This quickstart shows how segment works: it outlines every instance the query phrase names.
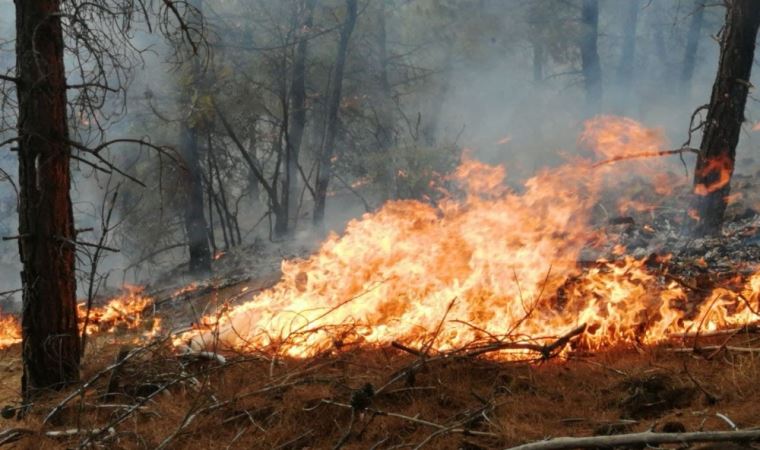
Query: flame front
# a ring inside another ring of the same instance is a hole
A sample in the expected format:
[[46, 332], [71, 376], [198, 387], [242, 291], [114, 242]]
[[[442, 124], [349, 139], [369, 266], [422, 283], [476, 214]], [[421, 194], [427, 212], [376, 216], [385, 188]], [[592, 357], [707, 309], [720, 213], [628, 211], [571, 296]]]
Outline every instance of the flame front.
[[[310, 356], [329, 349], [354, 345], [380, 345], [395, 341], [419, 348], [445, 350], [496, 341], [546, 343], [583, 325], [587, 326], [578, 343], [588, 349], [599, 349], [622, 343], [657, 343], [676, 333], [703, 332], [757, 321], [760, 286], [760, 272], [751, 277], [739, 289], [717, 288], [695, 307], [689, 304], [685, 288], [652, 270], [647, 261], [625, 256], [625, 246], [606, 241], [606, 234], [593, 231], [592, 216], [604, 193], [635, 177], [646, 178], [654, 191], [664, 197], [673, 192], [674, 176], [662, 173], [660, 159], [643, 158], [666, 148], [662, 131], [646, 128], [629, 119], [606, 116], [587, 122], [579, 143], [593, 155], [536, 174], [517, 189], [507, 188], [505, 168], [466, 158], [445, 181], [453, 187], [435, 204], [409, 200], [388, 202], [382, 208], [348, 224], [343, 236], [331, 235], [314, 255], [304, 260], [283, 261], [281, 281], [272, 288], [250, 298], [246, 303], [225, 307], [201, 320], [197, 328], [177, 336], [174, 343], [200, 350], [220, 348], [241, 351], [265, 351], [298, 357]], [[125, 295], [91, 311], [86, 333], [111, 332], [121, 328], [141, 327], [143, 310], [152, 303], [139, 289], [129, 289]], [[585, 269], [578, 266], [586, 250], [604, 246], [621, 259], [586, 261]], [[19, 342], [18, 324], [5, 318], [0, 324], [4, 331], [0, 347]], [[624, 198], [617, 201], [618, 211], [654, 209], [640, 199]], [[500, 358], [521, 357], [522, 350], [500, 352]], [[197, 288], [194, 284], [174, 294]], [[160, 323], [154, 323], [152, 333], [157, 331]]]
[[[520, 191], [506, 189], [504, 168], [466, 159], [450, 178], [461, 188], [435, 205], [414, 201], [390, 201], [376, 212], [349, 223], [343, 236], [331, 235], [310, 259], [282, 262], [282, 281], [249, 301], [205, 317], [197, 329], [178, 337], [177, 342], [199, 349], [219, 347], [244, 351], [268, 350], [291, 356], [308, 356], [336, 346], [384, 344], [393, 341], [442, 349], [456, 348], [487, 339], [524, 339], [542, 343], [584, 324], [589, 325], [582, 342], [594, 349], [625, 342], [655, 343], [672, 333], [697, 328], [708, 329], [757, 319], [748, 304], [756, 301], [756, 277], [741, 294], [719, 289], [696, 316], [689, 318], [683, 309], [686, 294], [676, 282], [664, 287], [643, 262], [629, 257], [615, 262], [597, 261], [590, 270], [580, 271], [577, 263], [583, 249], [600, 243], [604, 237], [593, 232], [589, 218], [602, 193], [636, 170], [651, 170], [651, 160], [598, 165], [598, 158], [612, 159], [664, 149], [663, 132], [648, 129], [629, 119], [602, 116], [587, 123], [580, 142], [598, 156], [542, 171], [526, 181]], [[746, 307], [737, 306], [739, 298], [747, 298]]]
[[[144, 316], [144, 311], [153, 304], [152, 299], [143, 294], [143, 288], [139, 286], [124, 285], [124, 294], [113, 298], [101, 306], [94, 306], [88, 311], [84, 302], [78, 304], [77, 311], [80, 334], [85, 327], [88, 335], [103, 333], [114, 333], [120, 330], [148, 329], [144, 334], [149, 337], [157, 335], [161, 330], [161, 321], [157, 317], [147, 321]], [[17, 319], [9, 315], [0, 315], [0, 350], [21, 342], [21, 328]]]

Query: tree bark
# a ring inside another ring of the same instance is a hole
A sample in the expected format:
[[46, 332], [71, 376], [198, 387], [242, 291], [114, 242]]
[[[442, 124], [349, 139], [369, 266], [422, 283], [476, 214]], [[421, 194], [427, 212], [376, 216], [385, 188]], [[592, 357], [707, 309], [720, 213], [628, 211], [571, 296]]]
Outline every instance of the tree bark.
[[715, 234], [720, 231], [727, 202], [726, 198], [730, 192], [730, 180], [734, 170], [735, 152], [744, 118], [744, 111], [748, 93], [755, 48], [755, 42], [760, 24], [760, 3], [755, 0], [731, 0], [726, 2], [727, 7], [724, 31], [722, 37], [719, 66], [708, 110], [694, 176], [694, 193], [692, 205], [692, 217], [696, 217], [695, 234], [699, 236]]
[[340, 38], [335, 66], [334, 83], [329, 100], [325, 143], [320, 156], [317, 177], [315, 185], [315, 204], [313, 218], [314, 225], [322, 226], [324, 216], [327, 190], [331, 174], [332, 159], [335, 152], [334, 148], [338, 126], [338, 116], [342, 93], [342, 83], [350, 38], [356, 23], [358, 13], [357, 0], [346, 0], [347, 14], [340, 32]]
[[[180, 148], [186, 172], [185, 180], [186, 194], [184, 209], [184, 224], [188, 242], [189, 258], [189, 272], [199, 274], [211, 272], [211, 259], [208, 238], [208, 227], [204, 214], [202, 170], [200, 164], [199, 126], [200, 118], [191, 116], [182, 121], [180, 131]], [[185, 88], [185, 106], [191, 109], [193, 89], [202, 84], [200, 78], [198, 61], [194, 61], [191, 70], [192, 85]], [[199, 12], [202, 7], [202, 0], [193, 0], [192, 4]]]
[[16, 1], [16, 40], [18, 109], [20, 209], [19, 214], [19, 248], [23, 270], [21, 274], [23, 290], [22, 351], [24, 368], [22, 380], [23, 397], [28, 401], [44, 389], [59, 389], [79, 379], [80, 343], [78, 336], [75, 270], [75, 236], [70, 189], [70, 155], [62, 27], [60, 17], [60, 0], [37, 0], [33, 1]]
[[384, 174], [386, 189], [386, 199], [393, 199], [397, 196], [396, 177], [396, 162], [392, 150], [394, 139], [393, 92], [390, 84], [388, 72], [387, 38], [386, 23], [386, 2], [378, 2], [377, 20], [378, 24], [378, 32], [377, 41], [378, 53], [377, 64], [378, 72], [377, 76], [378, 88], [378, 101], [377, 124], [375, 133], [380, 154], [384, 155], [385, 163]]
[[[291, 90], [290, 94], [291, 112], [288, 135], [288, 143], [290, 150], [287, 167], [288, 173], [288, 192], [292, 196], [299, 191], [299, 172], [298, 168], [300, 152], [306, 123], [306, 61], [308, 53], [309, 33], [313, 23], [313, 13], [316, 0], [302, 0], [302, 12], [303, 18], [299, 32], [300, 36], [296, 48], [292, 71]], [[289, 201], [290, 213], [295, 214], [296, 201]]]
[[582, 28], [581, 33], [580, 46], [584, 84], [586, 95], [586, 113], [590, 116], [600, 113], [602, 94], [602, 75], [597, 45], [598, 33], [598, 21], [599, 11], [598, 0], [583, 0], [581, 15], [581, 20]]
[[208, 238], [208, 229], [204, 214], [202, 175], [200, 164], [200, 153], [197, 128], [186, 120], [181, 124], [180, 139], [181, 153], [186, 171], [184, 183], [186, 188], [186, 193], [184, 209], [184, 224], [188, 241], [189, 259], [189, 270], [193, 273], [202, 273], [211, 271]]
[[704, 8], [705, 10], [704, 0], [697, 0], [695, 3], [695, 9], [692, 15], [689, 28], [687, 40], [687, 44], [684, 57], [681, 76], [681, 87], [684, 93], [690, 93], [691, 81], [693, 76], [700, 35], [704, 19]]

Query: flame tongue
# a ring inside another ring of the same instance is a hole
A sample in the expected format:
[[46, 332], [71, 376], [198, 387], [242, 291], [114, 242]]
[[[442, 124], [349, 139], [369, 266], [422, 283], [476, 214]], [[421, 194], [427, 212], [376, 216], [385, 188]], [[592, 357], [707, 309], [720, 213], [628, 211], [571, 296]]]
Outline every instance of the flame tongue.
[[[570, 331], [584, 323], [590, 325], [582, 340], [593, 349], [624, 342], [657, 342], [669, 334], [696, 326], [711, 327], [755, 319], [748, 309], [730, 310], [739, 295], [726, 291], [716, 292], [711, 301], [713, 308], [689, 319], [684, 312], [685, 291], [675, 283], [664, 287], [642, 262], [628, 257], [617, 263], [602, 261], [582, 275], [575, 263], [584, 247], [596, 237], [589, 225], [590, 212], [603, 191], [630, 173], [632, 164], [604, 165], [593, 169], [592, 161], [583, 160], [541, 172], [527, 181], [519, 194], [504, 188], [505, 169], [466, 159], [451, 177], [461, 185], [465, 196], [450, 195], [436, 206], [414, 201], [392, 201], [376, 212], [349, 223], [343, 236], [330, 236], [317, 253], [306, 260], [284, 262], [282, 282], [245, 303], [204, 319], [204, 326], [177, 339], [199, 349], [216, 345], [241, 350], [270, 348], [291, 356], [308, 356], [335, 345], [350, 342], [380, 344], [395, 341], [419, 345], [434, 336], [436, 349], [456, 348], [486, 337], [526, 337], [542, 343]], [[629, 119], [602, 117], [589, 123], [580, 141], [607, 159], [665, 148], [661, 132], [647, 129]], [[643, 170], [652, 162], [642, 161], [632, 165]]]

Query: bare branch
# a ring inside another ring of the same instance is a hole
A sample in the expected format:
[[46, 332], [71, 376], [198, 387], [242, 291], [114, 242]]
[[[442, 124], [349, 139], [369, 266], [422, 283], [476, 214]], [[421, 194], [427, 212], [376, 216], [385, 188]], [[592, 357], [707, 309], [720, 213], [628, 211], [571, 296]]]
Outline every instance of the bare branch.
[[606, 448], [635, 445], [645, 445], [649, 446], [670, 443], [677, 443], [682, 444], [696, 442], [739, 442], [760, 441], [760, 429], [739, 431], [717, 431], [674, 433], [657, 433], [649, 431], [637, 433], [608, 436], [580, 437], [564, 437], [526, 444], [510, 448], [506, 450], [559, 450], [581, 448]]

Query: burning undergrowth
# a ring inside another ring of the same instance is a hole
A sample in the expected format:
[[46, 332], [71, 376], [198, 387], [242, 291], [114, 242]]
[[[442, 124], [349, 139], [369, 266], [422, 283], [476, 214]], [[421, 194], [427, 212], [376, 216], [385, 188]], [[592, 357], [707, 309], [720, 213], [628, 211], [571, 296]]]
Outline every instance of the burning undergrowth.
[[[465, 157], [456, 171], [441, 181], [436, 201], [394, 201], [348, 224], [344, 234], [330, 236], [310, 258], [283, 261], [281, 280], [270, 289], [244, 291], [222, 301], [216, 312], [201, 317], [192, 329], [174, 337], [174, 345], [194, 351], [238, 351], [304, 357], [361, 346], [394, 345], [412, 352], [451, 354], [488, 353], [501, 359], [533, 359], [566, 352], [662, 342], [671, 337], [757, 322], [760, 279], [752, 256], [727, 261], [724, 253], [745, 254], [748, 240], [756, 239], [755, 215], [746, 213], [729, 223], [722, 238], [694, 241], [683, 235], [688, 179], [657, 157], [667, 147], [662, 133], [625, 118], [601, 117], [587, 123], [579, 141], [583, 157], [574, 157], [562, 166], [542, 170], [518, 187], [509, 187], [506, 170]], [[88, 334], [140, 328], [150, 337], [159, 334], [161, 322], [142, 313], [163, 302], [130, 287], [124, 295], [90, 309], [80, 306], [81, 321]], [[19, 342], [20, 334], [16, 321], [4, 317], [2, 346]], [[193, 284], [168, 295], [173, 304], [189, 295], [214, 289]]]
[[[154, 304], [153, 298], [144, 293], [143, 287], [126, 285], [122, 294], [109, 299], [101, 304], [92, 304], [88, 306], [87, 302], [80, 302], [77, 306], [77, 310], [80, 332], [89, 335], [104, 333], [109, 334], [131, 330], [143, 330], [143, 337], [150, 338], [158, 335], [161, 331], [161, 319], [152, 315], [145, 314]], [[21, 342], [21, 327], [16, 317], [11, 315], [0, 315], [0, 349], [8, 347]]]
[[[466, 158], [439, 188], [441, 199], [435, 202], [391, 201], [377, 211], [349, 223], [343, 236], [331, 235], [311, 258], [283, 262], [281, 282], [239, 305], [229, 305], [202, 319], [196, 329], [177, 337], [176, 344], [199, 350], [265, 351], [288, 356], [312, 356], [330, 349], [396, 343], [411, 348], [447, 352], [474, 346], [506, 344], [498, 356], [507, 359], [524, 358], [524, 346], [547, 346], [582, 326], [585, 330], [574, 345], [591, 350], [623, 344], [660, 342], [673, 335], [755, 322], [760, 278], [749, 273], [728, 288], [720, 284], [695, 288], [668, 267], [672, 249], [658, 248], [654, 255], [629, 255], [630, 243], [595, 226], [602, 211], [610, 224], [632, 224], [636, 220], [620, 214], [629, 211], [652, 214], [662, 205], [643, 202], [642, 196], [620, 197], [621, 186], [630, 186], [643, 179], [657, 198], [666, 199], [686, 183], [685, 177], [662, 170], [662, 158], [642, 158], [656, 155], [667, 147], [661, 133], [624, 118], [600, 117], [587, 123], [579, 143], [588, 153], [559, 167], [541, 170], [518, 189], [507, 188], [505, 169]], [[673, 220], [680, 221], [690, 213], [682, 210]], [[612, 193], [617, 203], [605, 209]]]

